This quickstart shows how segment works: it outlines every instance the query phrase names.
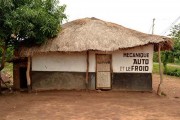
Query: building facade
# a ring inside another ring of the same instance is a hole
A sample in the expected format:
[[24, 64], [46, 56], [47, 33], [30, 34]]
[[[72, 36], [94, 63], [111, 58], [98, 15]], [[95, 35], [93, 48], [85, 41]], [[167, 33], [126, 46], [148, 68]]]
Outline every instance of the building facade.
[[111, 90], [134, 91], [152, 91], [152, 78], [153, 56], [153, 52], [160, 46], [162, 50], [167, 50], [172, 48], [170, 39], [162, 36], [151, 35], [132, 30], [116, 24], [107, 22], [93, 18], [86, 18], [73, 21], [65, 24], [62, 30], [57, 37], [37, 47], [37, 46], [29, 48], [21, 48], [17, 51], [19, 60], [14, 63], [14, 87], [17, 89], [21, 89], [30, 87], [33, 90], [57, 90], [88, 89], [93, 90], [100, 89]]

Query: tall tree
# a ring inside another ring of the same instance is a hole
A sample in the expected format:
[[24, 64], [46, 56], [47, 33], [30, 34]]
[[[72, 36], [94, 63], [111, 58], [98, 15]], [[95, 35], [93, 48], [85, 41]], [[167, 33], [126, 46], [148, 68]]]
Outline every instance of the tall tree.
[[166, 51], [162, 53], [163, 55], [163, 64], [165, 69], [164, 70], [165, 74], [167, 71], [167, 63], [170, 63], [168, 62], [172, 63], [176, 61], [180, 62], [180, 24], [177, 25], [176, 25], [171, 29], [171, 33], [170, 35], [173, 39], [174, 44], [174, 48], [170, 51]]
[[[67, 18], [65, 13], [64, 13], [66, 6], [64, 5], [60, 5], [58, 0], [0, 0], [0, 56], [1, 54], [0, 61], [0, 72], [4, 67], [5, 61], [8, 48], [13, 48], [18, 47], [18, 44], [23, 43], [23, 45], [35, 45], [40, 44], [47, 40], [48, 38], [55, 37], [58, 33], [61, 27], [62, 21]], [[2, 80], [1, 78], [0, 76], [0, 80]]]
[[176, 24], [171, 31], [171, 36], [173, 36], [174, 40], [174, 48], [172, 52], [173, 52], [173, 56], [177, 59], [178, 59], [179, 63], [180, 61], [180, 22], [177, 26]]

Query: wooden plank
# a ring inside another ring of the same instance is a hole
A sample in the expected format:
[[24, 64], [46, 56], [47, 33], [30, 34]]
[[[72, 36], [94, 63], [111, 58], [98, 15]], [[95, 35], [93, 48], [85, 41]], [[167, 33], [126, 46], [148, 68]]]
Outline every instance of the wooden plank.
[[97, 57], [96, 61], [97, 60], [96, 62], [99, 63], [110, 63], [111, 59], [111, 58], [109, 54], [98, 54]]
[[97, 54], [96, 57], [96, 89], [111, 89], [111, 54]]
[[106, 71], [110, 72], [110, 64], [104, 63], [100, 63], [102, 64], [98, 63], [97, 66], [97, 72], [102, 71]]
[[110, 72], [97, 72], [97, 80], [98, 78], [97, 83], [97, 88], [105, 88], [110, 89], [111, 87], [110, 76]]

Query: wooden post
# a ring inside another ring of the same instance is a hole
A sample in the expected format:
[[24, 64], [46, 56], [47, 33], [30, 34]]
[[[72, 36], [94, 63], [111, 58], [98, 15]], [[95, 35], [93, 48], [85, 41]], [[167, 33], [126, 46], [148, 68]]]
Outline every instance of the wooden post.
[[1, 55], [2, 59], [0, 62], [0, 95], [2, 92], [2, 88], [1, 84], [3, 80], [2, 79], [1, 73], [3, 68], [4, 70], [5, 63], [5, 59], [7, 47], [6, 45], [7, 45], [5, 42], [5, 46], [0, 46], [0, 48], [2, 51], [2, 57]]
[[162, 70], [161, 57], [161, 46], [159, 43], [158, 48], [158, 55], [159, 67], [160, 81], [159, 85], [158, 86], [157, 94], [160, 95], [161, 95], [162, 90], [161, 92], [163, 81], [163, 74]]
[[87, 64], [86, 75], [86, 89], [88, 89], [88, 85], [89, 73], [89, 51], [87, 51], [86, 56], [86, 64], [87, 62], [86, 66]]
[[2, 77], [1, 79], [1, 70], [0, 73], [0, 96], [2, 94], [1, 81]]
[[30, 72], [30, 62], [31, 64], [30, 59], [31, 59], [29, 55], [27, 65], [26, 75], [27, 81], [28, 92], [31, 92], [31, 85]]

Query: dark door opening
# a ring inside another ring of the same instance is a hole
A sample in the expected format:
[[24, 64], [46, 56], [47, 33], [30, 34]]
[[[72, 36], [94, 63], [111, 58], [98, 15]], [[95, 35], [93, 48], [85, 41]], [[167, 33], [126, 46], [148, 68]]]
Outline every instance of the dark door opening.
[[26, 72], [27, 68], [25, 67], [21, 67], [19, 68], [20, 72], [20, 89], [27, 89], [27, 85]]

